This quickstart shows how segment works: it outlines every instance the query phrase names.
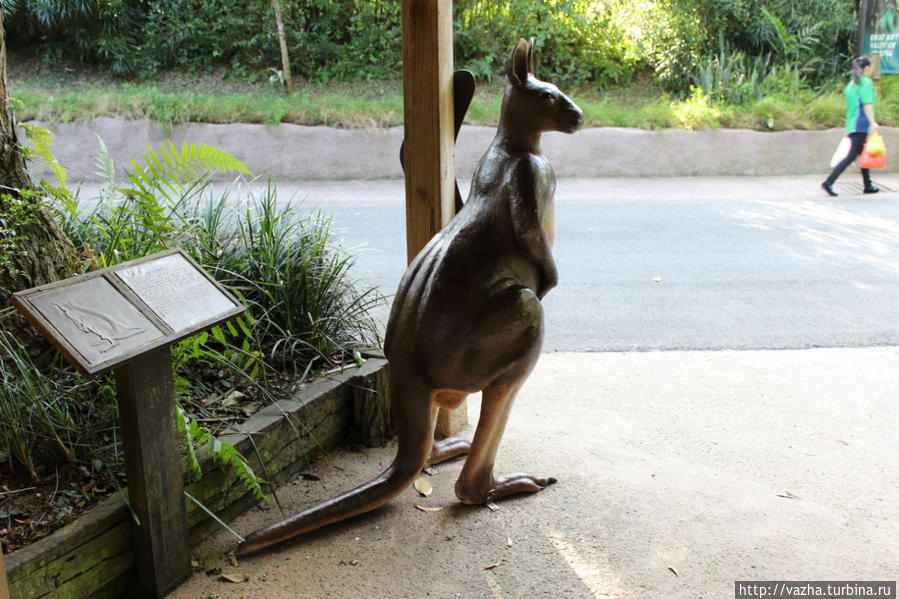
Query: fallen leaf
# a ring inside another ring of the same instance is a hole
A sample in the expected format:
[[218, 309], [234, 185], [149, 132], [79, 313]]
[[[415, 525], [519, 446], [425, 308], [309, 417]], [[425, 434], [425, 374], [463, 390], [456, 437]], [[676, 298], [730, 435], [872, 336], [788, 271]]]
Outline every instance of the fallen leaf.
[[249, 575], [242, 573], [236, 574], [222, 574], [219, 579], [226, 582], [235, 583], [243, 583], [249, 581]]
[[674, 575], [679, 577], [679, 574], [677, 570], [672, 566], [667, 566], [668, 570], [672, 572]]
[[491, 570], [499, 566], [501, 564], [497, 563], [496, 563], [483, 567], [483, 569], [484, 571], [489, 570]]
[[222, 406], [226, 407], [230, 407], [237, 406], [240, 400], [246, 396], [241, 392], [236, 390], [232, 390], [228, 395], [223, 398], [222, 402]]
[[797, 499], [801, 498], [799, 496], [794, 494], [789, 491], [783, 491], [782, 493], [778, 493], [777, 496], [779, 497], [791, 499]]
[[423, 477], [420, 477], [414, 481], [414, 488], [421, 496], [426, 497], [431, 496], [433, 489], [432, 485], [429, 480]]
[[442, 507], [430, 507], [418, 505], [416, 504], [414, 507], [419, 510], [425, 512], [438, 512], [442, 510]]

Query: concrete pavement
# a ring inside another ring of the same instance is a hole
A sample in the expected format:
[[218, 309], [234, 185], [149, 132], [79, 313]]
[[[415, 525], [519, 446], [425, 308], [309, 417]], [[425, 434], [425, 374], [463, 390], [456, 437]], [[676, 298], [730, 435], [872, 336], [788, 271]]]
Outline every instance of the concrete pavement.
[[[735, 580], [896, 580], [899, 561], [899, 484], [896, 391], [899, 387], [899, 347], [874, 348], [756, 351], [545, 354], [521, 391], [498, 456], [498, 472], [522, 470], [557, 476], [560, 482], [536, 495], [503, 501], [500, 511], [458, 505], [451, 490], [461, 462], [440, 465], [432, 479], [435, 494], [425, 499], [410, 489], [383, 509], [232, 564], [223, 555], [234, 547], [235, 539], [223, 531], [197, 549], [201, 569], [170, 598], [438, 598], [732, 598]], [[343, 491], [379, 473], [392, 460], [393, 446], [381, 449], [339, 451], [311, 468], [321, 481], [296, 480], [278, 491], [289, 512]], [[252, 510], [231, 525], [241, 534], [278, 519], [277, 511]], [[202, 571], [213, 568], [250, 577], [245, 583], [229, 583]], [[478, 401], [471, 401], [471, 421], [475, 421]], [[416, 506], [443, 508], [437, 512], [421, 512]]]
[[[899, 410], [899, 346], [789, 350], [545, 353], [518, 398], [498, 457], [497, 472], [524, 470], [557, 476], [559, 483], [536, 495], [503, 501], [500, 511], [458, 505], [451, 489], [462, 462], [441, 465], [433, 477], [434, 495], [423, 499], [411, 489], [377, 512], [285, 544], [268, 553], [233, 563], [225, 556], [236, 540], [224, 530], [196, 549], [200, 570], [169, 597], [267, 598], [450, 597], [475, 598], [713, 598], [733, 596], [735, 580], [896, 580], [899, 564], [899, 459]], [[565, 202], [602, 194], [614, 200], [638, 202], [648, 194], [716, 201], [797, 199], [848, 203], [861, 196], [858, 173], [848, 173], [836, 184], [842, 198], [829, 199], [819, 190], [819, 176], [745, 178], [727, 177], [564, 180]], [[320, 480], [296, 480], [278, 490], [288, 513], [330, 497], [378, 474], [393, 459], [393, 446], [373, 450], [346, 449], [309, 468]], [[307, 200], [321, 205], [396, 195], [398, 182], [304, 182], [296, 187]], [[231, 525], [242, 535], [279, 518], [278, 511], [253, 509]], [[899, 201], [899, 175], [874, 175], [883, 190], [881, 201]], [[249, 577], [245, 583], [230, 583], [203, 572], [212, 568]], [[478, 399], [469, 402], [470, 422], [477, 422]], [[421, 512], [416, 506], [442, 508], [437, 512]]]

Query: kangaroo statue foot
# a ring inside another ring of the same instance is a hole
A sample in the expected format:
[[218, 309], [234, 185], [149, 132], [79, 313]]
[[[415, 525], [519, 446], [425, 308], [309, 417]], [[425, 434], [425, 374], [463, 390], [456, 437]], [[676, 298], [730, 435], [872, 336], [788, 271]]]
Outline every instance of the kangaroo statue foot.
[[[359, 487], [249, 535], [237, 551], [243, 556], [328, 524], [376, 509], [407, 488], [425, 466], [468, 453], [455, 487], [457, 497], [465, 504], [484, 504], [512, 494], [537, 492], [556, 481], [552, 477], [518, 473], [495, 477], [494, 462], [514, 399], [539, 357], [545, 330], [541, 298], [556, 285], [558, 276], [553, 258], [555, 174], [539, 148], [542, 131], [575, 132], [583, 123], [583, 112], [555, 86], [535, 78], [533, 44], [521, 39], [505, 61], [508, 80], [496, 136], [475, 169], [469, 197], [453, 220], [427, 244], [411, 263], [399, 285], [387, 325], [385, 351], [389, 364], [389, 389], [398, 442], [395, 459], [383, 474]], [[481, 411], [472, 442], [454, 439], [433, 444], [437, 408], [458, 406], [469, 393], [482, 392]]]

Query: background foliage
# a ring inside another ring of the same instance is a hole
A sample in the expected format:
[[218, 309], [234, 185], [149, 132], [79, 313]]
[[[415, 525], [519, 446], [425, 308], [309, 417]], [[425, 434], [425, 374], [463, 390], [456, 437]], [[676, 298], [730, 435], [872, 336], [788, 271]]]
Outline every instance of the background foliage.
[[[685, 98], [710, 67], [729, 71], [736, 78], [764, 80], [774, 69], [788, 66], [802, 85], [818, 86], [846, 72], [853, 51], [857, 20], [855, 0], [511, 0], [455, 0], [454, 17], [456, 64], [487, 80], [501, 72], [503, 55], [518, 36], [535, 38], [544, 76], [566, 84], [587, 84], [600, 89], [629, 80], [634, 74], [645, 70], [670, 91]], [[86, 63], [108, 65], [118, 73], [141, 77], [168, 68], [199, 70], [219, 68], [235, 78], [266, 79], [280, 62], [271, 0], [249, 0], [239, 3], [215, 0], [7, 0], [3, 3], [11, 46], [31, 49], [45, 57], [76, 56]], [[281, 0], [293, 73], [315, 81], [395, 78], [401, 67], [401, 3], [375, 0]], [[730, 79], [722, 79], [717, 85], [730, 86]]]

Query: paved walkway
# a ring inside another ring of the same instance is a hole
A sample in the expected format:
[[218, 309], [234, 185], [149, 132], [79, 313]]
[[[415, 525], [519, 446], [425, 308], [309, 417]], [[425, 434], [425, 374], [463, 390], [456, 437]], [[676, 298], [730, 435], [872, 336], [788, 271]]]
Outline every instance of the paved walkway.
[[[559, 483], [534, 496], [503, 501], [500, 511], [459, 506], [451, 489], [462, 462], [443, 464], [432, 478], [434, 495], [423, 499], [410, 489], [380, 511], [282, 545], [273, 551], [232, 563], [226, 556], [236, 540], [224, 530], [195, 550], [200, 570], [170, 598], [425, 598], [716, 598], [733, 596], [735, 580], [896, 580], [899, 561], [899, 460], [899, 409], [899, 346], [810, 350], [544, 354], [516, 403], [498, 458], [498, 472], [521, 470], [557, 476]], [[860, 190], [858, 173], [847, 173], [836, 185], [841, 198], [827, 198], [817, 186], [823, 177], [567, 179], [563, 202], [606, 193], [610, 199], [638, 201], [648, 193], [722, 201], [741, 198], [852, 201]], [[344, 449], [309, 468], [320, 480], [296, 480], [282, 487], [278, 496], [290, 513], [372, 478], [392, 460], [394, 447], [371, 450]], [[300, 183], [297, 191], [318, 205], [397, 195], [401, 181]], [[241, 535], [280, 518], [278, 511], [253, 509], [232, 524]], [[899, 174], [874, 177], [890, 199], [899, 191]], [[249, 579], [232, 584], [203, 572], [214, 568]], [[469, 401], [470, 422], [476, 422], [479, 400]], [[416, 506], [442, 508], [436, 512], [419, 511]]]
[[[819, 187], [826, 175], [773, 176], [663, 177], [567, 177], [559, 179], [556, 196], [557, 202], [640, 201], [650, 198], [654, 199], [723, 201], [768, 200], [786, 199], [795, 200], [848, 200], [854, 197], [863, 197], [861, 178], [856, 168], [849, 168], [833, 187], [840, 194], [838, 198], [831, 198]], [[345, 205], [366, 205], [404, 202], [404, 183], [402, 179], [379, 179], [375, 180], [278, 180], [277, 187], [279, 200], [314, 206]], [[873, 180], [887, 196], [899, 193], [899, 173], [874, 173]], [[88, 183], [82, 196], [89, 198], [97, 186]], [[260, 179], [250, 184], [256, 190], [264, 189], [266, 182]], [[469, 181], [459, 179], [460, 188], [465, 198]], [[217, 192], [233, 184], [221, 182], [212, 185]]]
[[[899, 381], [899, 348], [882, 348], [781, 351], [545, 354], [517, 400], [498, 458], [499, 471], [528, 470], [557, 476], [560, 482], [537, 495], [504, 501], [499, 511], [459, 506], [451, 489], [461, 463], [442, 464], [433, 478], [434, 494], [426, 500], [410, 489], [380, 511], [280, 546], [276, 550], [232, 564], [223, 556], [236, 542], [224, 531], [196, 550], [202, 569], [170, 596], [174, 599], [217, 598], [516, 598], [732, 598], [735, 580], [896, 580], [899, 557], [897, 506], [899, 502], [899, 411], [895, 410]], [[390, 462], [393, 447], [338, 452], [311, 468], [321, 481], [296, 480], [279, 490], [281, 501], [292, 511], [369, 479]], [[278, 518], [277, 510], [251, 510], [232, 525], [243, 534]], [[247, 574], [248, 582], [230, 584], [201, 570], [219, 567], [227, 574]], [[417, 505], [443, 508], [438, 512], [419, 512]], [[475, 420], [478, 401], [471, 401], [471, 420]]]

